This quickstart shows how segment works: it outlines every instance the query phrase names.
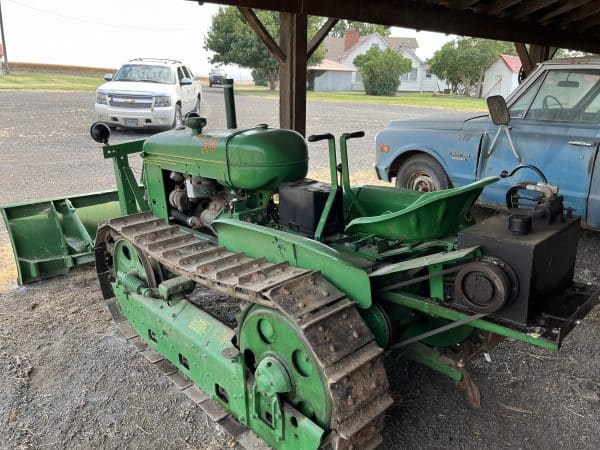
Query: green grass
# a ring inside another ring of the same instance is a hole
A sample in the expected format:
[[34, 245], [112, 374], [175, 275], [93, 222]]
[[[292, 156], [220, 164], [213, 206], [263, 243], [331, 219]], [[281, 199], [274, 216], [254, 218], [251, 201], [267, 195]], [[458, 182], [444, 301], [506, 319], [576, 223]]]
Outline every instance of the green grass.
[[[485, 100], [451, 95], [433, 95], [429, 93], [400, 93], [393, 97], [368, 96], [361, 92], [308, 92], [308, 99], [312, 101], [333, 102], [371, 103], [378, 104], [411, 106], [428, 108], [479, 111], [487, 111]], [[41, 72], [37, 73], [31, 72], [12, 72], [11, 74], [0, 77], [0, 89], [35, 90], [90, 91], [95, 91], [98, 86], [104, 82], [102, 74], [94, 75], [77, 75]], [[258, 96], [258, 97], [279, 99], [279, 92], [248, 84], [238, 83], [236, 87], [236, 92], [241, 95]]]
[[98, 86], [104, 82], [102, 75], [78, 75], [51, 73], [42, 72], [38, 73], [30, 72], [11, 72], [11, 75], [4, 75], [0, 77], [0, 90], [51, 90], [74, 91], [95, 91]]
[[[487, 111], [485, 100], [453, 95], [434, 95], [430, 93], [398, 93], [395, 97], [369, 96], [361, 92], [308, 92], [308, 99], [312, 101], [335, 102], [372, 103], [379, 104], [412, 106], [428, 108], [479, 111]], [[270, 91], [266, 89], [251, 85], [236, 85], [236, 91], [241, 95], [246, 95], [270, 98], [279, 98], [279, 91]]]

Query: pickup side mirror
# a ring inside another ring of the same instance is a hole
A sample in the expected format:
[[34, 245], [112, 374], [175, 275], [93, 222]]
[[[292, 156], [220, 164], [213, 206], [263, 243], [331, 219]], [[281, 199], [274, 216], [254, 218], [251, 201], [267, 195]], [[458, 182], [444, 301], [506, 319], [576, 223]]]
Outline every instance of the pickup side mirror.
[[506, 103], [504, 97], [500, 95], [495, 95], [487, 98], [487, 104], [490, 116], [494, 125], [501, 125], [510, 126], [510, 118]]
[[105, 74], [103, 78], [104, 78], [104, 80], [108, 81], [112, 81], [113, 77], [113, 74]]
[[180, 80], [180, 85], [182, 86], [191, 85], [193, 82], [191, 78], [185, 77]]

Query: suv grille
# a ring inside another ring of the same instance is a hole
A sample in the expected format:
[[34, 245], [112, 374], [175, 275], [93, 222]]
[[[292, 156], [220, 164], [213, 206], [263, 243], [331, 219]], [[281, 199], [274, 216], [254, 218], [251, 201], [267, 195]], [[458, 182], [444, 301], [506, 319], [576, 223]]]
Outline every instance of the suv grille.
[[149, 95], [139, 95], [117, 94], [108, 94], [108, 101], [110, 106], [119, 108], [140, 109], [150, 109], [154, 103], [153, 96]]

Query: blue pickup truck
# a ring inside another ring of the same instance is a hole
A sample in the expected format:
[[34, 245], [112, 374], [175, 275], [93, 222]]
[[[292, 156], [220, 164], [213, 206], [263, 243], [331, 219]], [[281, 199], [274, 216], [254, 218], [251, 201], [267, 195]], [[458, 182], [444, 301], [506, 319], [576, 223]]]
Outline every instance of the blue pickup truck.
[[[541, 64], [506, 100], [511, 121], [502, 134], [487, 114], [443, 113], [416, 120], [393, 121], [376, 136], [376, 168], [379, 179], [390, 181], [394, 178], [397, 186], [424, 191], [429, 191], [464, 185], [522, 164], [530, 164], [542, 169], [551, 184], [559, 185], [566, 207], [574, 208], [574, 214], [581, 216], [585, 227], [600, 228], [600, 159], [598, 155], [600, 137], [600, 56], [553, 60]], [[506, 205], [506, 191], [513, 184], [524, 181], [537, 181], [539, 176], [528, 170], [521, 170], [512, 177], [504, 179], [485, 188], [480, 199], [483, 204], [497, 207]]]

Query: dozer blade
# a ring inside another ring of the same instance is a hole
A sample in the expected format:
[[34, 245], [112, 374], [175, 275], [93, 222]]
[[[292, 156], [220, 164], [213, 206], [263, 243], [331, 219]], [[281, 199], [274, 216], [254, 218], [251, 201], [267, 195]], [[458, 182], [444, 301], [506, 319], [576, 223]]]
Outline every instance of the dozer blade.
[[117, 190], [101, 192], [56, 199], [0, 206], [0, 210], [10, 238], [18, 272], [18, 283], [21, 285], [67, 273], [74, 267], [94, 263], [94, 242], [98, 224], [119, 216], [120, 212]]

